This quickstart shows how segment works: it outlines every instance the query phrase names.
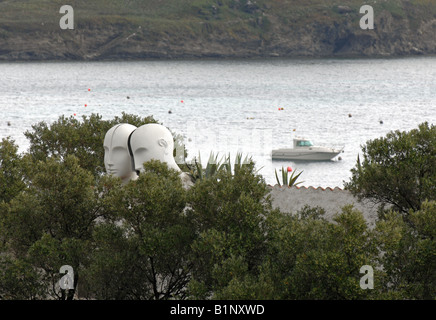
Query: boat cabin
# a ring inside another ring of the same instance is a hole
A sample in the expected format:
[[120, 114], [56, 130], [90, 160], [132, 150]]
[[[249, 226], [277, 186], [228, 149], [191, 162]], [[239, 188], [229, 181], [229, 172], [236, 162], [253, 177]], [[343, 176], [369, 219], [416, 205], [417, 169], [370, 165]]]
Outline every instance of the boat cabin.
[[303, 139], [299, 138], [297, 139], [293, 139], [294, 144], [293, 146], [294, 148], [305, 147], [312, 147], [313, 145], [313, 144], [310, 140], [306, 139]]

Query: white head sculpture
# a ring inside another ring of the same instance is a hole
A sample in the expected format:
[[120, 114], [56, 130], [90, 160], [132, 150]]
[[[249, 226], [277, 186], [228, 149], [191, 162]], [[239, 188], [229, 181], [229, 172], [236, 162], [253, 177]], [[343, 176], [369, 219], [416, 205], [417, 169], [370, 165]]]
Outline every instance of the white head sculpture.
[[124, 183], [137, 178], [137, 176], [132, 164], [132, 159], [129, 152], [128, 139], [130, 135], [137, 127], [129, 124], [119, 124], [111, 128], [105, 135], [104, 144], [105, 153], [104, 160], [105, 166], [107, 173], [121, 178]]
[[136, 129], [130, 136], [130, 146], [134, 161], [134, 169], [138, 172], [144, 171], [142, 164], [152, 159], [167, 163], [169, 167], [178, 171], [181, 171], [176, 163], [173, 155], [174, 143], [173, 137], [171, 133], [165, 126], [158, 124], [145, 124]]

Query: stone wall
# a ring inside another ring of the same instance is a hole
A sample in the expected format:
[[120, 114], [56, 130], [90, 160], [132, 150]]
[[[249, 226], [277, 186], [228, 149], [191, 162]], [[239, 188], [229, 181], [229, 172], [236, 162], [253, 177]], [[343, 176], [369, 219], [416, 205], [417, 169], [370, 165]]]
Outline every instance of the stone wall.
[[277, 185], [268, 187], [272, 188], [270, 193], [273, 207], [278, 208], [283, 212], [287, 212], [291, 213], [296, 212], [301, 209], [306, 205], [313, 207], [319, 206], [325, 209], [327, 219], [331, 220], [336, 213], [340, 212], [342, 207], [346, 205], [352, 204], [354, 208], [362, 212], [369, 225], [373, 225], [377, 217], [377, 212], [378, 206], [372, 202], [367, 200], [361, 202], [348, 191], [337, 187], [333, 189], [332, 188], [296, 187], [281, 187]]

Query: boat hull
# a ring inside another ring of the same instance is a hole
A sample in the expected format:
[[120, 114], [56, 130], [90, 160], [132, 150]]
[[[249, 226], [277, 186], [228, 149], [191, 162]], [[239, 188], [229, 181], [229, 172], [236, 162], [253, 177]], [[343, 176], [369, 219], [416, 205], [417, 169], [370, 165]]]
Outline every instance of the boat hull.
[[331, 160], [335, 157], [341, 152], [340, 150], [336, 151], [327, 152], [327, 151], [312, 152], [298, 151], [291, 149], [280, 149], [272, 151], [272, 160], [290, 160], [313, 161], [326, 161]]

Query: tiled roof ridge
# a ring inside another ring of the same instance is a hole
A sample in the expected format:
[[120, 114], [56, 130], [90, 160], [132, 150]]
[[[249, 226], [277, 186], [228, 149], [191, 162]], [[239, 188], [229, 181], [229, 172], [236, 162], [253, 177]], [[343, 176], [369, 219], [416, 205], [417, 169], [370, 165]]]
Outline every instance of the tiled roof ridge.
[[[336, 190], [343, 191], [343, 189], [337, 186], [333, 188], [331, 187], [325, 187], [317, 186], [319, 187], [308, 186], [310, 187], [304, 186], [293, 186], [287, 188], [292, 188], [310, 190], [308, 189], [316, 190], [327, 191], [325, 190], [334, 191]], [[277, 184], [275, 185], [267, 185], [272, 188], [279, 186], [280, 187], [287, 187], [285, 186], [280, 186]]]

